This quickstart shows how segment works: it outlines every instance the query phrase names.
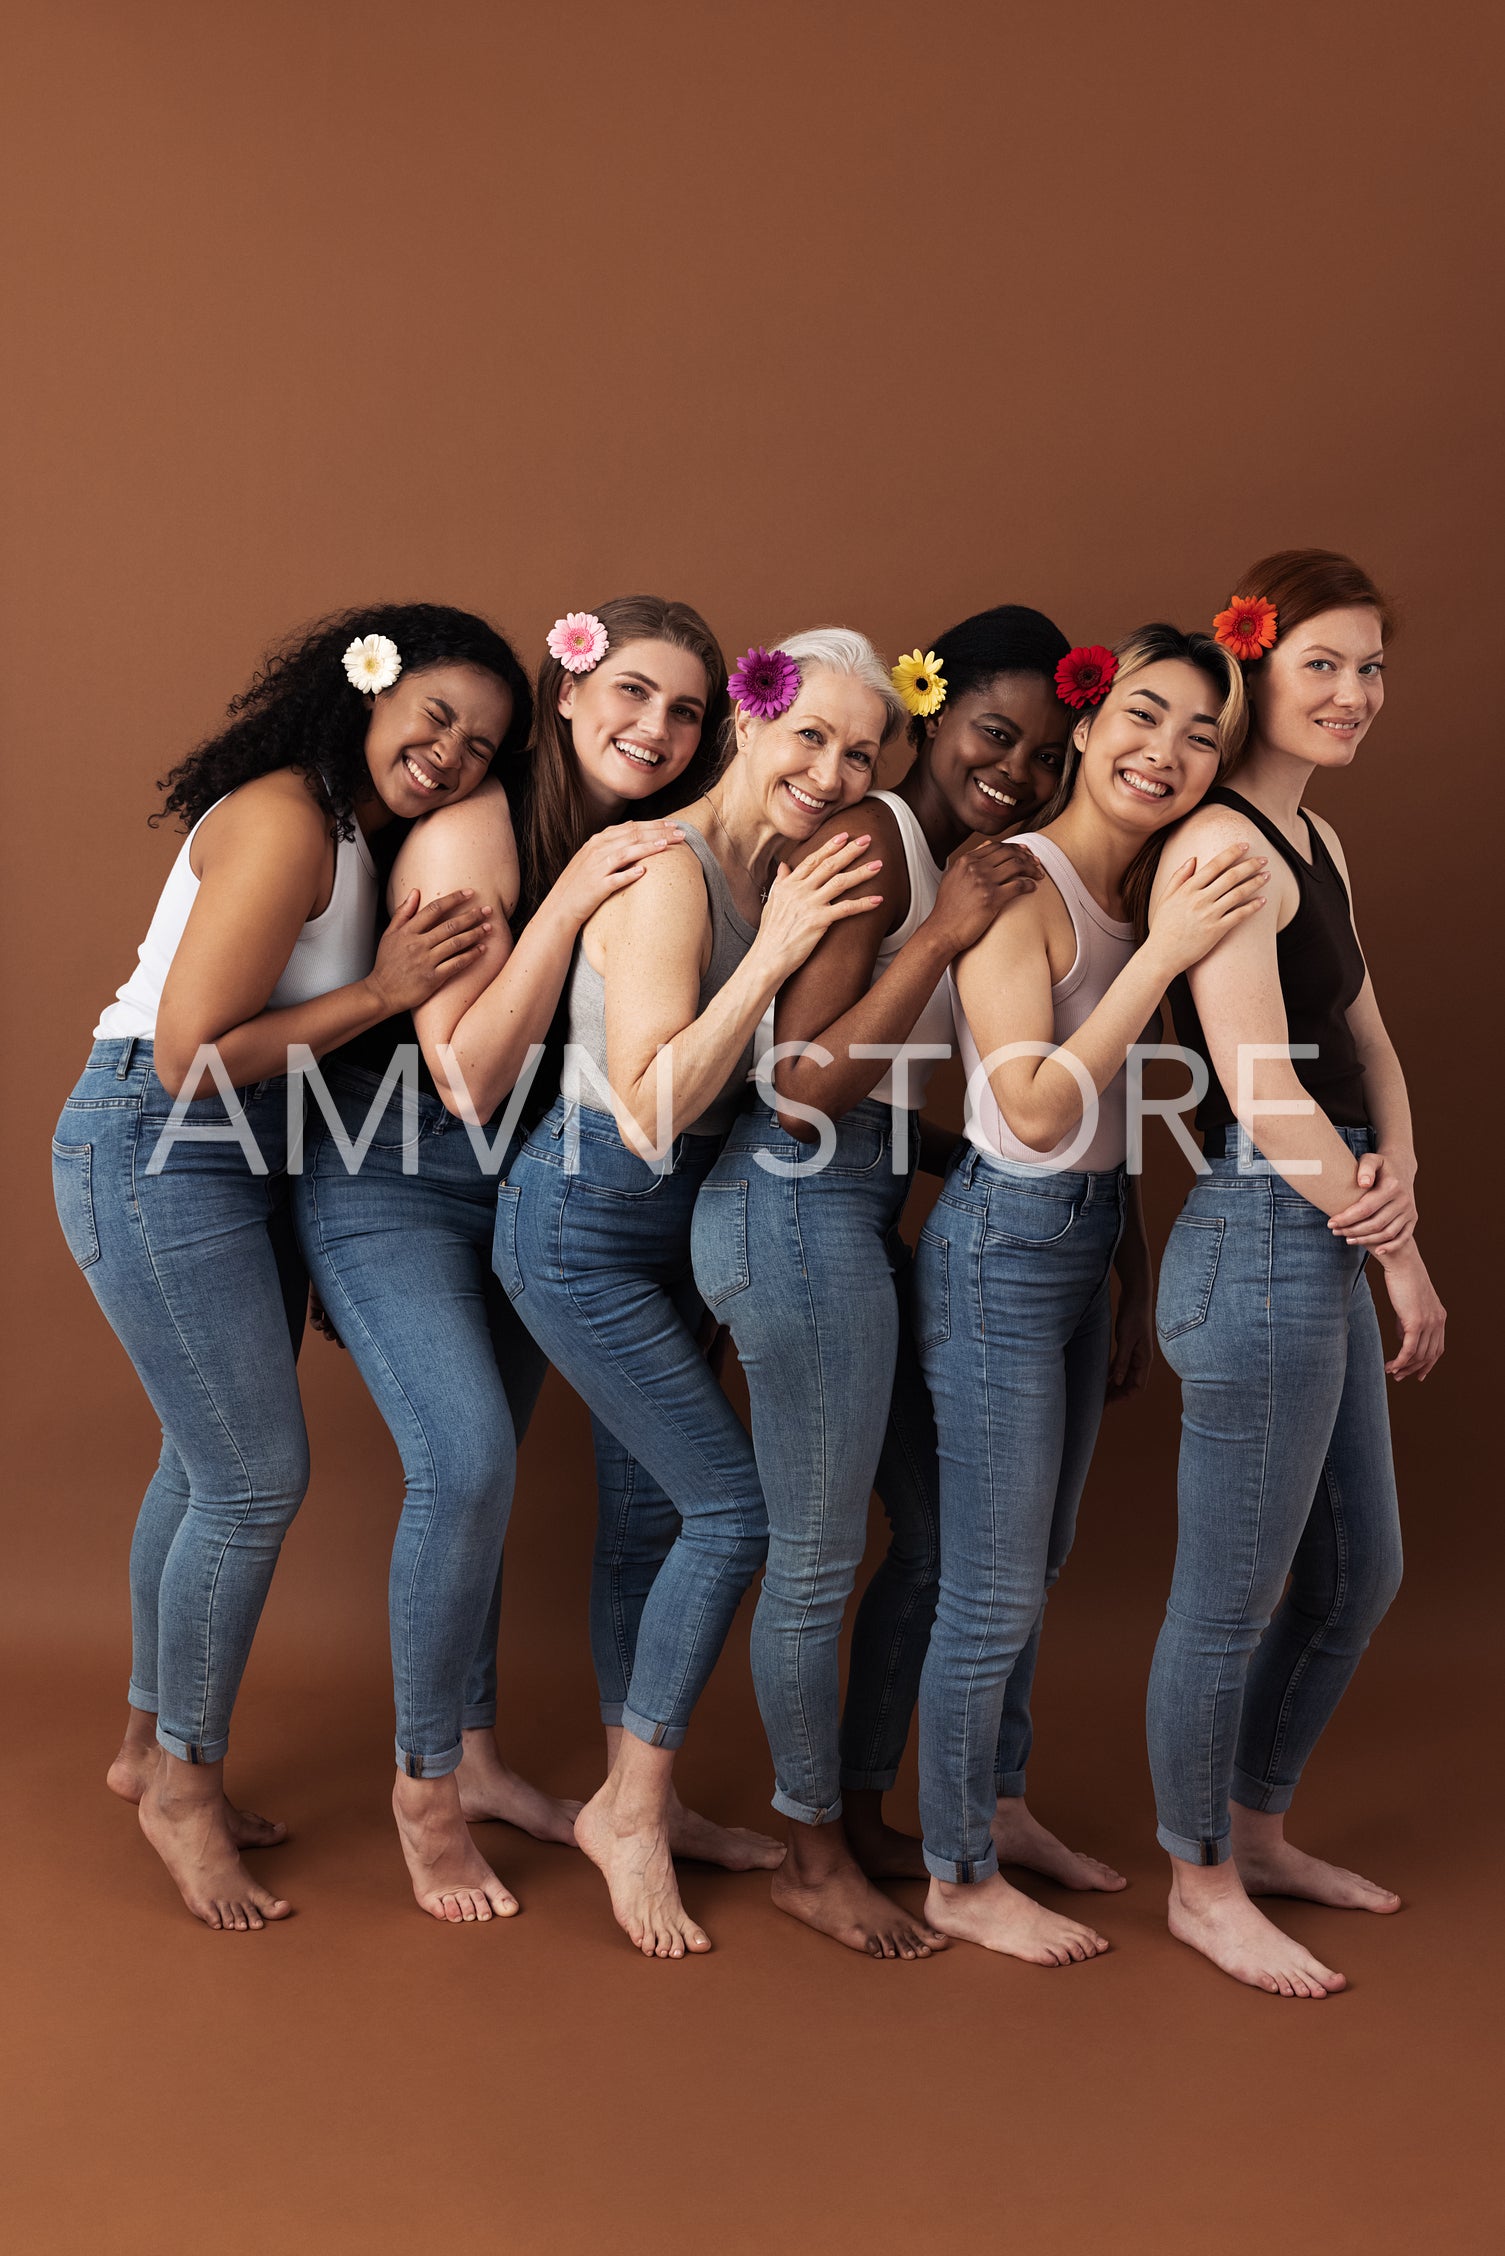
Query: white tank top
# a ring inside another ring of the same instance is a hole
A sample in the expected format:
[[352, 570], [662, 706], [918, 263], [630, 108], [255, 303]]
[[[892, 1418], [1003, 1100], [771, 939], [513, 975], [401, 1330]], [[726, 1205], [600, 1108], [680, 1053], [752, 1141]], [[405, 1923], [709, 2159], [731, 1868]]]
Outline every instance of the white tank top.
[[[895, 816], [905, 853], [910, 895], [909, 910], [899, 926], [883, 938], [869, 985], [875, 984], [933, 909], [944, 872], [932, 860], [921, 826], [908, 805], [894, 793], [876, 790], [867, 796], [883, 802]], [[949, 1052], [954, 1042], [951, 1000], [948, 978], [943, 976], [906, 1038], [912, 1044], [945, 1045]], [[909, 1062], [907, 1090], [909, 1109], [919, 1109], [939, 1058], [912, 1058]], [[774, 1040], [774, 1007], [771, 1003], [756, 1032], [753, 1069]], [[893, 1074], [890, 1068], [871, 1092], [872, 1100], [891, 1106], [893, 1100]]]
[[[377, 876], [369, 846], [357, 826], [354, 839], [337, 841], [334, 880], [328, 906], [301, 927], [286, 966], [267, 1000], [266, 1009], [290, 1007], [366, 977], [375, 961]], [[190, 850], [199, 822], [186, 837], [164, 885], [134, 970], [94, 1028], [94, 1038], [153, 1038], [164, 984], [200, 887], [190, 862]]]
[[[1065, 977], [1052, 987], [1053, 1041], [1060, 1046], [1087, 1020], [1136, 949], [1132, 924], [1109, 918], [1087, 891], [1062, 849], [1049, 839], [1033, 835], [1026, 841], [1064, 900], [1076, 935], [1076, 955]], [[969, 1083], [965, 1129], [969, 1141], [986, 1155], [1009, 1162], [1043, 1166], [1068, 1154], [1080, 1131], [1081, 1122], [1047, 1154], [1031, 1148], [1014, 1136], [985, 1077], [974, 1082], [981, 1056], [955, 991], [954, 973], [948, 973], [958, 1041]], [[1099, 1098], [1096, 1130], [1090, 1142], [1068, 1162], [1070, 1171], [1102, 1171], [1121, 1165], [1126, 1155], [1126, 1091], [1127, 1061]]]

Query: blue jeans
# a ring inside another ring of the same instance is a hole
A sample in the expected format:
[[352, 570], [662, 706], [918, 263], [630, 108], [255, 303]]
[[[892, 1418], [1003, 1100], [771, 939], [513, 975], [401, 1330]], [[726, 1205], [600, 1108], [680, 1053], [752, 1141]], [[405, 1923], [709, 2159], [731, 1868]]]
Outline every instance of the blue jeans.
[[[399, 1448], [406, 1486], [389, 1570], [389, 1603], [398, 1764], [409, 1777], [443, 1777], [460, 1763], [462, 1730], [494, 1722], [501, 1552], [515, 1487], [517, 1447], [537, 1399], [547, 1364], [493, 1277], [491, 1255], [498, 1175], [485, 1173], [463, 1126], [432, 1093], [417, 1098], [415, 1141], [405, 1148], [402, 1096], [395, 1090], [357, 1173], [350, 1173], [328, 1127], [311, 1119], [303, 1175], [294, 1181], [293, 1207], [308, 1272]], [[349, 1137], [361, 1130], [380, 1082], [366, 1069], [331, 1064], [325, 1078]], [[417, 1173], [402, 1173], [405, 1150], [418, 1161]]]
[[[595, 1413], [597, 1442], [613, 1436], [653, 1481], [653, 1515], [669, 1497], [680, 1524], [633, 1622], [611, 1616], [622, 1589], [599, 1571], [603, 1561], [632, 1553], [636, 1482], [630, 1477], [601, 1485], [602, 1525], [592, 1597], [593, 1642], [599, 1655], [620, 1646], [629, 1671], [619, 1717], [606, 1716], [649, 1744], [677, 1748], [724, 1640], [737, 1604], [765, 1557], [767, 1521], [751, 1442], [696, 1344], [696, 1325], [702, 1313], [690, 1267], [690, 1231], [696, 1196], [720, 1148], [715, 1137], [677, 1137], [662, 1175], [624, 1146], [611, 1115], [559, 1101], [528, 1137], [499, 1193], [494, 1260], [504, 1287], [545, 1353]], [[578, 1133], [579, 1171], [567, 1170], [567, 1128]]]
[[[1160, 1843], [1178, 1859], [1212, 1865], [1229, 1857], [1229, 1798], [1253, 1810], [1287, 1810], [1307, 1760], [1399, 1586], [1402, 1558], [1381, 1340], [1362, 1253], [1330, 1232], [1325, 1214], [1277, 1175], [1241, 1173], [1232, 1155], [1195, 1182], [1162, 1257], [1156, 1321], [1164, 1354], [1183, 1382], [1178, 1548], [1167, 1614], [1156, 1647], [1148, 1694], [1148, 1728]], [[1356, 1155], [1374, 1149], [1372, 1130], [1339, 1130]], [[1242, 1156], [1258, 1158], [1240, 1130]]]
[[921, 1235], [916, 1262], [915, 1323], [921, 1359], [934, 1402], [940, 1451], [941, 1571], [938, 1607], [920, 1690], [920, 1802], [927, 1868], [947, 1882], [975, 1882], [997, 1869], [989, 1829], [999, 1794], [1022, 1795], [1031, 1734], [1029, 1699], [1047, 1594], [1068, 1554], [1103, 1407], [1110, 1351], [1109, 1275], [1126, 1205], [1124, 1170], [1042, 1174], [997, 1163], [964, 1145]]
[[222, 1141], [174, 1141], [160, 1173], [147, 1170], [172, 1103], [154, 1073], [152, 1043], [133, 1039], [98, 1040], [59, 1120], [52, 1147], [55, 1200], [66, 1240], [152, 1402], [164, 1434], [159, 1465], [141, 1506], [131, 1552], [133, 1651], [130, 1703], [158, 1715], [158, 1741], [179, 1760], [208, 1763], [225, 1756], [233, 1705], [283, 1539], [308, 1486], [308, 1450], [294, 1363], [307, 1289], [286, 1211], [286, 1083], [280, 1076], [238, 1093], [244, 1124], [267, 1168], [256, 1174], [218, 1094], [189, 1104], [182, 1125], [221, 1133]]
[[[758, 1152], [809, 1166], [812, 1150], [785, 1132], [770, 1109], [756, 1101], [739, 1118], [697, 1201], [692, 1242], [697, 1283], [710, 1308], [730, 1327], [750, 1388], [754, 1442], [771, 1525], [767, 1569], [753, 1624], [751, 1652], [755, 1688], [775, 1767], [774, 1807], [803, 1824], [820, 1824], [840, 1815], [842, 1789], [888, 1788], [902, 1758], [935, 1608], [939, 1563], [939, 1508], [934, 1419], [908, 1326], [909, 1258], [896, 1229], [913, 1171], [892, 1172], [892, 1110], [869, 1099], [840, 1119], [832, 1160], [821, 1171], [782, 1177], [757, 1164]], [[876, 1482], [892, 1527], [889, 1553], [870, 1581], [854, 1624], [846, 1705], [840, 1716], [838, 1633], [866, 1544], [869, 1498]]]

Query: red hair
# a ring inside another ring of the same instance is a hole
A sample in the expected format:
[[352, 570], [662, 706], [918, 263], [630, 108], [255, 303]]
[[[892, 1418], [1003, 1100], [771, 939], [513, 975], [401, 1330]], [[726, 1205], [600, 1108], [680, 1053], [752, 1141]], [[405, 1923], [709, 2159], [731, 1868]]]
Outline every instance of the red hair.
[[[1294, 628], [1329, 610], [1353, 607], [1373, 608], [1379, 615], [1382, 639], [1390, 640], [1397, 624], [1391, 602], [1357, 563], [1339, 552], [1314, 548], [1281, 550], [1261, 559], [1238, 577], [1230, 599], [1260, 597], [1275, 607], [1277, 640], [1282, 639]], [[1262, 661], [1253, 661], [1245, 668], [1247, 680]]]

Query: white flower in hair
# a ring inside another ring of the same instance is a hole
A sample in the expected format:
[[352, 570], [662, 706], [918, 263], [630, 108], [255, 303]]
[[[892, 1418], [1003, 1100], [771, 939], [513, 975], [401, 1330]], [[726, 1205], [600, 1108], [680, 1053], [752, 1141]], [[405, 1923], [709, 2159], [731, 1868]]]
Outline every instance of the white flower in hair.
[[373, 633], [352, 641], [343, 653], [343, 665], [348, 679], [356, 689], [374, 695], [392, 686], [402, 670], [402, 663], [395, 643], [388, 637]]

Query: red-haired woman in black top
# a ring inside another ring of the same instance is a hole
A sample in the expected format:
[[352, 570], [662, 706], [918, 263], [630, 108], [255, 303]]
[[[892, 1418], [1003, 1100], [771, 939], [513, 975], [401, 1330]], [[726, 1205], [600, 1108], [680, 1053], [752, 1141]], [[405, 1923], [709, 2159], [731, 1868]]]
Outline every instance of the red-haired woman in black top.
[[[1277, 1894], [1384, 1914], [1400, 1907], [1397, 1895], [1288, 1843], [1284, 1821], [1306, 1762], [1397, 1588], [1402, 1560], [1384, 1378], [1424, 1377], [1443, 1351], [1444, 1313], [1416, 1245], [1415, 1157], [1405, 1083], [1354, 932], [1343, 851], [1330, 825], [1301, 806], [1314, 772], [1348, 766], [1381, 704], [1389, 608], [1371, 579], [1345, 556], [1305, 549], [1280, 553], [1250, 568], [1215, 629], [1245, 667], [1252, 726], [1242, 762], [1174, 835], [1156, 891], [1190, 850], [1203, 857], [1257, 829], [1273, 848], [1267, 906], [1209, 953], [1171, 993], [1179, 1041], [1208, 1067], [1198, 1118], [1206, 1161], [1165, 1249], [1156, 1317], [1162, 1345], [1183, 1386], [1178, 1561], [1149, 1686], [1149, 1734], [1161, 1843], [1172, 1855], [1171, 1931], [1240, 1981], [1287, 1996], [1323, 1997], [1345, 1979], [1265, 1918], [1251, 1898]], [[1386, 1364], [1365, 1267], [1378, 1262], [1401, 1338]]]

